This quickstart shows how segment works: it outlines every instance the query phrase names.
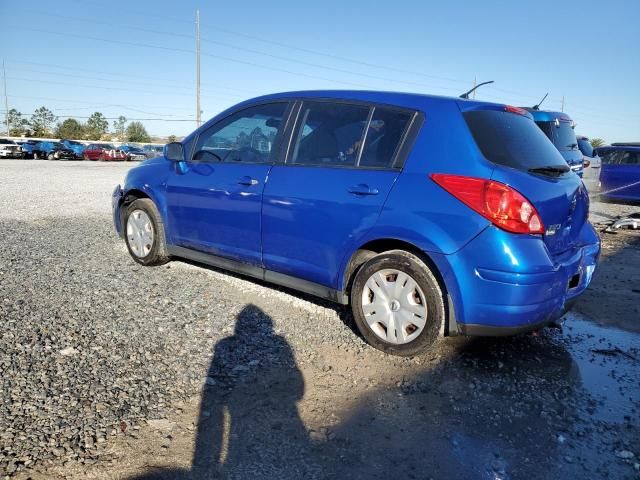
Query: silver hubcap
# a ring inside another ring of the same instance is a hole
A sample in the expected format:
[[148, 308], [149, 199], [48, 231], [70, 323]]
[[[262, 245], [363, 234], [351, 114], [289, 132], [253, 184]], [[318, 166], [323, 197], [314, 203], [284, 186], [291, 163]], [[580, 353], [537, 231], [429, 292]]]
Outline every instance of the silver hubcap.
[[395, 344], [405, 344], [415, 339], [425, 327], [427, 316], [427, 308], [424, 294], [418, 284], [410, 275], [395, 269], [385, 269], [375, 273], [367, 280], [362, 295], [362, 307], [365, 319], [371, 330], [384, 341]]
[[129, 216], [127, 222], [127, 235], [128, 243], [134, 255], [140, 258], [146, 257], [150, 252], [153, 245], [154, 237], [153, 225], [147, 213], [141, 210], [134, 210]]

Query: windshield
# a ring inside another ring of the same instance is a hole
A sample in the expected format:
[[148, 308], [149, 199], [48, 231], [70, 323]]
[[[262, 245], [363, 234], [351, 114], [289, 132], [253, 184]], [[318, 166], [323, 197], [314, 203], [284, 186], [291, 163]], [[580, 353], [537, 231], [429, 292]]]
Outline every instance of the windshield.
[[581, 152], [585, 155], [589, 157], [594, 157], [594, 150], [589, 140], [585, 139], [578, 139], [577, 142], [578, 142], [578, 146]]
[[494, 163], [526, 171], [537, 168], [548, 167], [555, 167], [566, 168], [567, 164], [558, 151], [533, 121], [523, 115], [493, 110], [477, 110], [464, 113], [464, 117], [478, 146], [485, 158]]

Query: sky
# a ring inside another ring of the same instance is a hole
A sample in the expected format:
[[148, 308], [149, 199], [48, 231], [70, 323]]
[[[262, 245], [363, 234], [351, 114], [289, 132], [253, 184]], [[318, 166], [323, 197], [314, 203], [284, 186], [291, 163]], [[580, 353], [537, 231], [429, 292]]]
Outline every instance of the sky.
[[314, 89], [357, 89], [417, 92], [455, 97], [472, 87], [474, 83], [493, 79], [495, 83], [478, 89], [476, 98], [521, 106], [535, 105], [547, 91], [550, 95], [541, 107], [558, 111], [562, 107], [576, 121], [576, 133], [609, 141], [640, 141], [640, 2], [636, 0], [530, 1], [377, 1], [345, 0], [309, 1], [99, 0], [0, 0], [0, 59], [5, 61], [8, 104], [28, 116], [43, 104], [62, 119], [71, 116], [82, 120], [98, 110], [108, 117], [140, 118], [152, 135], [185, 135], [195, 129], [196, 94], [195, 11], [200, 9], [201, 35], [201, 88], [203, 121], [243, 100], [269, 92]]

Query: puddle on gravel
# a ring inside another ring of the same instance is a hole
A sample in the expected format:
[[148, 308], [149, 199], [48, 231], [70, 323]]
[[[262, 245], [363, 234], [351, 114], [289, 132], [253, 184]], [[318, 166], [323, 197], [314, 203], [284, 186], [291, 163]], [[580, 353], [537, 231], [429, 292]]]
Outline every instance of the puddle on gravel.
[[588, 410], [594, 419], [612, 423], [623, 423], [640, 414], [640, 398], [638, 394], [640, 379], [640, 335], [610, 327], [605, 328], [588, 321], [581, 314], [571, 313], [564, 317], [563, 335], [569, 343], [568, 347], [574, 360], [578, 366], [582, 386], [593, 398]]

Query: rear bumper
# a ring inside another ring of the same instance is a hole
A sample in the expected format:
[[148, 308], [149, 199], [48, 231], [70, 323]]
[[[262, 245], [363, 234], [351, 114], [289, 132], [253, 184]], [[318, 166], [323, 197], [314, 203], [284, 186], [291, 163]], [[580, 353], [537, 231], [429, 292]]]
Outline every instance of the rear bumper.
[[568, 303], [575, 299], [585, 291], [591, 281], [600, 252], [600, 241], [591, 225], [586, 223], [581, 234], [581, 244], [570, 251], [555, 257], [550, 255], [542, 239], [536, 236], [510, 234], [493, 227], [488, 228], [456, 254], [436, 256], [434, 260], [442, 273], [449, 293], [451, 295], [457, 327], [451, 332], [469, 335], [508, 335], [535, 330], [559, 318], [565, 313]]

